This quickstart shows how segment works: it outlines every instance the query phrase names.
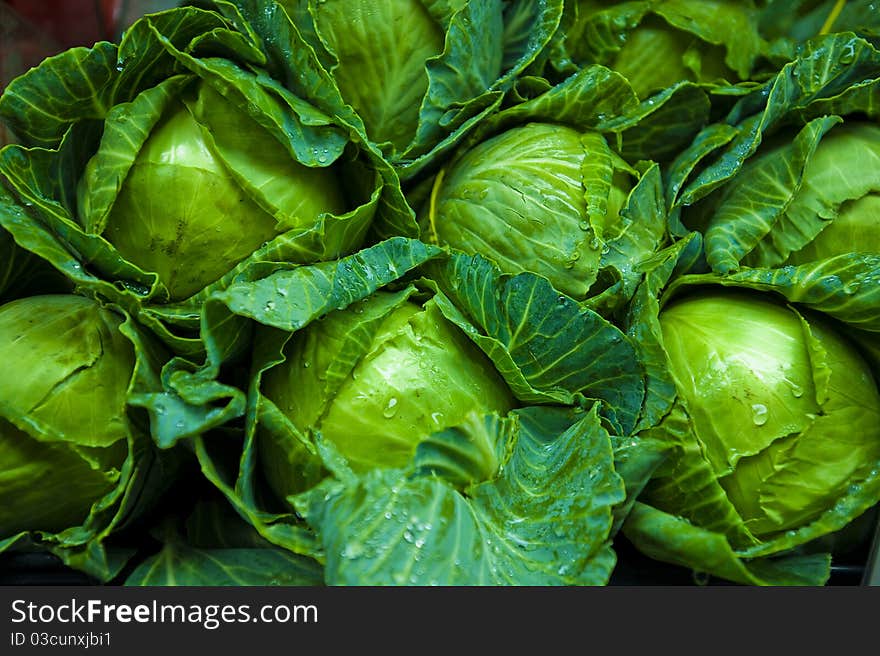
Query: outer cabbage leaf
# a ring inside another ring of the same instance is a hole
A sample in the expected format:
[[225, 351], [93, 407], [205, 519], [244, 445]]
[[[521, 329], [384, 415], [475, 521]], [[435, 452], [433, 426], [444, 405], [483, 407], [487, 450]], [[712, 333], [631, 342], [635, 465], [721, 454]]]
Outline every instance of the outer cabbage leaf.
[[669, 207], [692, 205], [712, 192], [738, 173], [747, 159], [755, 154], [765, 135], [785, 124], [801, 123], [826, 115], [860, 113], [870, 118], [876, 115], [876, 91], [880, 82], [880, 53], [868, 42], [848, 32], [817, 37], [805, 43], [794, 60], [787, 63], [771, 78], [755, 90], [740, 98], [721, 124], [709, 124], [691, 146], [680, 154], [671, 165], [668, 181], [670, 192]]
[[220, 548], [208, 550], [190, 547], [184, 543], [178, 544], [166, 543], [161, 552], [138, 565], [125, 580], [125, 586], [298, 586], [320, 585], [323, 581], [321, 567], [314, 561], [279, 548]]
[[436, 297], [441, 310], [487, 353], [519, 399], [524, 402], [576, 404], [580, 394], [602, 401], [600, 412], [613, 423], [619, 433], [628, 434], [634, 425], [642, 404], [644, 393], [643, 373], [633, 345], [621, 331], [598, 314], [555, 292], [545, 279], [527, 272], [513, 276], [501, 274], [483, 257], [454, 254], [448, 262], [438, 264], [429, 275], [436, 281], [442, 293]]
[[311, 524], [315, 525], [325, 546], [328, 584], [389, 585], [601, 585], [607, 582], [615, 560], [608, 537], [612, 526], [612, 507], [624, 499], [623, 481], [614, 473], [610, 439], [601, 427], [598, 415], [592, 410], [560, 436], [541, 432], [541, 409], [525, 410], [531, 421], [523, 421], [510, 457], [496, 478], [468, 487], [464, 494], [434, 476], [406, 476], [392, 470], [376, 471], [351, 484], [331, 480], [292, 500]]
[[102, 119], [113, 104], [112, 80], [117, 76], [117, 45], [100, 41], [93, 48], [77, 47], [48, 58], [42, 63], [40, 70], [32, 69], [7, 86], [0, 101], [0, 116], [22, 143], [33, 146], [52, 147], [58, 144], [72, 121], [70, 117]]
[[872, 333], [880, 332], [880, 316], [878, 312], [877, 297], [880, 291], [877, 284], [880, 255], [849, 253], [817, 262], [808, 263], [796, 266], [788, 265], [773, 269], [756, 268], [743, 270], [727, 276], [708, 274], [674, 282], [669, 290], [674, 290], [676, 285], [702, 282], [733, 286], [742, 286], [753, 289], [778, 293], [789, 301], [810, 308], [839, 320], [848, 326]]
[[[705, 228], [707, 259], [712, 269], [721, 273], [729, 273], [735, 270], [741, 262], [771, 266], [783, 262], [791, 252], [798, 250], [824, 227], [823, 219], [818, 213], [797, 211], [796, 195], [804, 185], [806, 168], [825, 133], [841, 120], [837, 117], [827, 117], [810, 122], [791, 141], [768, 155], [750, 159], [748, 164], [732, 182], [724, 187], [722, 195], [699, 210], [704, 213], [711, 206], [711, 215]], [[685, 213], [683, 221], [689, 221], [691, 214]]]
[[[830, 576], [830, 554], [795, 554], [770, 558], [742, 559], [719, 534], [702, 529], [676, 516], [664, 513], [637, 501], [624, 526], [624, 534], [652, 558], [691, 569], [697, 573], [717, 576], [722, 579], [748, 585], [761, 585], [780, 586], [784, 585], [821, 586], [826, 584]], [[684, 559], [681, 554], [688, 554]]]

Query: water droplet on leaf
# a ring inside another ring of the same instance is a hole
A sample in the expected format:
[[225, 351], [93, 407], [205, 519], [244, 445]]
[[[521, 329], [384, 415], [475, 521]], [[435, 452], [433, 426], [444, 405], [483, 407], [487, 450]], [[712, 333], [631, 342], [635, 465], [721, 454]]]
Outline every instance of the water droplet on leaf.
[[768, 410], [766, 406], [762, 404], [752, 404], [752, 417], [753, 421], [756, 426], [762, 426], [767, 423], [768, 414]]
[[388, 402], [383, 411], [383, 416], [387, 418], [391, 418], [396, 414], [397, 410], [398, 401], [395, 397], [391, 397]]

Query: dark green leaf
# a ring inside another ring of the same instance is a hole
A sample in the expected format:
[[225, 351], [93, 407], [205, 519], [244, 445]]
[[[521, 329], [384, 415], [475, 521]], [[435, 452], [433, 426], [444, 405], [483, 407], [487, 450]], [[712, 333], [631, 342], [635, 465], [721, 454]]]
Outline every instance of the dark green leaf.
[[124, 585], [133, 586], [314, 586], [323, 584], [322, 569], [316, 561], [278, 548], [232, 548], [198, 549], [182, 543], [168, 542], [159, 553], [140, 564], [126, 579]]
[[644, 396], [644, 386], [641, 367], [634, 347], [622, 332], [595, 312], [556, 292], [546, 279], [530, 273], [503, 275], [482, 257], [455, 254], [448, 262], [434, 268], [433, 275], [443, 292], [435, 298], [446, 317], [458, 325], [493, 361], [518, 398], [525, 402], [573, 403], [578, 393], [602, 401], [602, 413], [616, 425], [622, 434], [626, 434], [634, 427]]
[[468, 488], [466, 497], [436, 477], [426, 476], [407, 477], [394, 470], [374, 471], [351, 485], [330, 481], [294, 499], [295, 504], [320, 533], [327, 554], [326, 577], [328, 584], [386, 585], [605, 585], [616, 560], [608, 540], [612, 522], [612, 508], [624, 499], [623, 483], [614, 472], [610, 440], [593, 410], [561, 435], [542, 433], [542, 408], [525, 411], [532, 419], [523, 423], [513, 453], [497, 478]]

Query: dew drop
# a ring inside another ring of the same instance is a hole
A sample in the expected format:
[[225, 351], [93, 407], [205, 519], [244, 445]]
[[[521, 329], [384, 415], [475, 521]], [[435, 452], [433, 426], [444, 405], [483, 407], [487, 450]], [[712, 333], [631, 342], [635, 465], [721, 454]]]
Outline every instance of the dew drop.
[[762, 426], [767, 423], [768, 414], [768, 410], [766, 406], [762, 404], [752, 404], [752, 417], [753, 421], [756, 426]]
[[362, 545], [358, 543], [354, 543], [346, 546], [342, 553], [342, 557], [345, 559], [355, 559], [362, 555], [364, 550]]
[[387, 418], [391, 418], [396, 414], [398, 401], [395, 397], [391, 397], [388, 402], [383, 411], [383, 416]]

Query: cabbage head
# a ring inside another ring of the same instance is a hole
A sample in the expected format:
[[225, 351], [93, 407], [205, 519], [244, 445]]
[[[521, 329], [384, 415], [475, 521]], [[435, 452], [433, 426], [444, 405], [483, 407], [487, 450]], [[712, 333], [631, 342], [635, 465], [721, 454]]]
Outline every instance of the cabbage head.
[[[294, 160], [279, 141], [249, 116], [201, 80], [165, 111], [136, 155], [105, 218], [104, 236], [124, 258], [145, 270], [157, 273], [173, 300], [186, 299], [227, 273], [238, 263], [281, 232], [311, 229], [323, 213], [340, 214], [346, 210], [346, 197], [335, 168], [310, 168]], [[90, 215], [92, 195], [104, 184], [106, 157], [101, 151], [90, 159], [77, 189], [82, 214]]]
[[579, 65], [602, 64], [624, 76], [640, 98], [646, 98], [657, 92], [689, 81], [702, 84], [738, 82], [751, 79], [756, 73], [766, 45], [757, 28], [756, 13], [750, 4], [732, 0], [673, 0], [622, 2], [605, 0], [597, 2], [574, 2], [567, 6], [571, 24], [564, 34], [564, 49], [571, 61]]
[[[379, 468], [398, 468], [408, 466], [419, 443], [432, 434], [463, 423], [469, 414], [507, 413], [516, 404], [510, 390], [489, 359], [460, 329], [443, 317], [434, 300], [420, 302], [409, 288], [400, 292], [381, 291], [343, 310], [333, 312], [296, 333], [285, 349], [285, 361], [265, 373], [262, 391], [293, 423], [302, 434], [317, 434], [340, 454], [352, 470], [360, 473]], [[282, 498], [303, 487], [297, 479], [289, 450], [281, 442], [266, 436], [261, 442], [261, 454], [270, 482]]]
[[136, 363], [132, 344], [119, 330], [122, 318], [89, 298], [64, 294], [25, 297], [0, 306], [0, 357], [12, 373], [0, 379], [0, 443], [2, 470], [0, 489], [6, 502], [0, 510], [0, 537], [7, 538], [23, 531], [57, 532], [81, 525], [124, 481], [121, 468], [129, 453], [129, 429], [125, 402]]
[[[674, 378], [693, 425], [694, 436], [718, 480], [751, 535], [761, 539], [808, 524], [835, 505], [851, 485], [864, 478], [880, 459], [880, 397], [877, 382], [864, 359], [831, 322], [817, 315], [800, 312], [758, 294], [713, 292], [675, 299], [660, 314], [663, 339]], [[687, 507], [674, 510], [687, 515]]]
[[493, 0], [442, 2], [423, 0], [279, 0], [289, 22], [271, 7], [245, 6], [245, 16], [264, 39], [278, 43], [279, 56], [288, 57], [284, 46], [302, 41], [301, 49], [310, 54], [308, 66], [317, 67], [328, 88], [323, 95], [337, 104], [333, 111], [359, 130], [381, 151], [403, 180], [409, 180], [430, 169], [472, 129], [498, 110], [514, 82], [540, 55], [557, 30], [564, 9], [561, 1], [535, 3], [527, 0]]
[[[444, 29], [421, 0], [325, 0], [314, 5], [315, 26], [323, 43], [335, 56], [337, 62], [333, 69], [333, 75], [342, 96], [356, 111], [363, 120], [367, 133], [374, 142], [391, 144], [395, 152], [403, 153], [415, 137], [423, 98], [428, 90], [427, 61], [442, 54], [444, 47]], [[500, 73], [500, 60], [494, 74]]]
[[531, 122], [504, 130], [469, 149], [436, 177], [429, 212], [429, 237], [438, 243], [468, 253], [478, 253], [490, 259], [504, 272], [513, 274], [528, 271], [544, 276], [558, 290], [578, 299], [584, 299], [597, 279], [603, 254], [603, 230], [616, 222], [634, 184], [634, 170], [612, 150], [601, 134], [552, 123]]

